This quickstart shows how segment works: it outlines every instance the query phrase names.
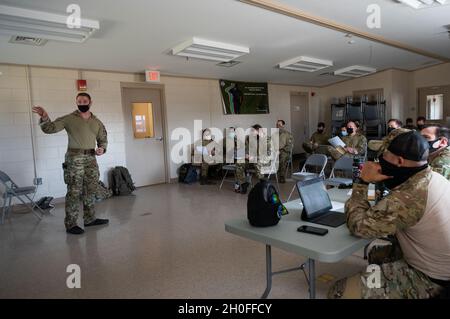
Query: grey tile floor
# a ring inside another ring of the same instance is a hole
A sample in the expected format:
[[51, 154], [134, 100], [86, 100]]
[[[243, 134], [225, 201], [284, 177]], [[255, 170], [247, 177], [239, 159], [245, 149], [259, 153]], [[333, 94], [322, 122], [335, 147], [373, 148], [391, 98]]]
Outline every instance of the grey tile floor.
[[[0, 298], [259, 298], [265, 287], [265, 246], [225, 232], [224, 223], [228, 218], [246, 217], [246, 196], [233, 193], [231, 184], [225, 184], [221, 191], [215, 186], [168, 184], [139, 188], [134, 196], [113, 198], [97, 204], [97, 216], [111, 219], [108, 227], [89, 228], [83, 236], [67, 236], [63, 225], [64, 207], [60, 204], [40, 222], [31, 214], [17, 211], [0, 228]], [[271, 298], [308, 298], [308, 292], [304, 275], [299, 272], [282, 274], [274, 278]], [[330, 274], [337, 278], [350, 275], [364, 268], [365, 263], [360, 252], [336, 264], [317, 263], [317, 275]], [[295, 267], [304, 261], [303, 257], [273, 249], [273, 270]], [[81, 289], [68, 289], [66, 285], [67, 274], [66, 267], [70, 264], [78, 264], [81, 268]], [[330, 284], [318, 281], [317, 297], [324, 298]], [[282, 184], [282, 192], [286, 197], [293, 183]]]

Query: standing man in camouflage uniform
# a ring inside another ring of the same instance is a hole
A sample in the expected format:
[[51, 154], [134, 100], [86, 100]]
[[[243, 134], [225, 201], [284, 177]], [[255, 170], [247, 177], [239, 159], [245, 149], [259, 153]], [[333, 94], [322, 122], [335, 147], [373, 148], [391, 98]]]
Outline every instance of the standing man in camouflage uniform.
[[430, 146], [430, 151], [429, 162], [432, 169], [436, 172], [442, 175], [450, 181], [450, 144], [449, 146], [450, 134], [449, 129], [435, 124], [425, 125], [425, 126], [421, 131], [422, 136], [426, 138]]
[[[200, 148], [193, 151], [198, 155], [201, 156], [202, 161], [201, 166], [200, 185], [213, 185], [216, 183], [209, 179], [208, 175], [210, 166], [220, 165], [214, 161], [214, 157], [216, 153], [221, 152], [217, 143], [213, 139], [211, 131], [208, 127], [202, 131], [201, 152]], [[216, 154], [219, 156], [222, 154]]]
[[[427, 162], [429, 151], [428, 143], [418, 132], [412, 131], [396, 136], [381, 157], [379, 163], [367, 162], [364, 166], [360, 176], [354, 180], [352, 196], [346, 203], [345, 208], [348, 228], [353, 235], [364, 238], [373, 239], [395, 235], [401, 249], [402, 258], [388, 258], [379, 262], [379, 286], [369, 285], [372, 273], [363, 272], [351, 277], [340, 280], [333, 285], [329, 292], [329, 298], [384, 298], [388, 299], [401, 298], [428, 298], [437, 296], [450, 286], [450, 214], [448, 208], [450, 204], [450, 183], [440, 175], [430, 169]], [[368, 201], [368, 183], [377, 183], [383, 181], [390, 190], [389, 194], [372, 207]]]
[[310, 139], [309, 142], [304, 142], [302, 146], [303, 146], [304, 151], [309, 154], [311, 154], [321, 145], [329, 145], [329, 144], [328, 140], [331, 139], [329, 135], [325, 133], [325, 123], [321, 122], [319, 122], [317, 126], [317, 131], [313, 133], [313, 134]]
[[367, 147], [367, 140], [365, 136], [359, 132], [359, 122], [349, 121], [347, 124], [347, 131], [348, 135], [343, 137], [342, 136], [342, 141], [346, 144], [345, 148], [340, 147], [336, 148], [329, 146], [328, 150], [332, 157], [336, 160], [343, 156], [354, 156], [356, 155], [361, 156], [365, 156]]
[[[246, 137], [245, 148], [246, 149], [245, 156], [245, 163], [236, 163], [236, 173], [235, 171], [237, 185], [239, 183], [239, 192], [246, 195], [249, 184], [246, 178], [246, 171], [249, 169], [256, 169], [256, 174], [258, 179], [263, 179], [264, 175], [262, 171], [263, 167], [270, 165], [271, 140], [269, 136], [265, 136], [264, 131], [259, 124], [255, 124], [251, 129], [252, 140], [257, 143], [252, 143], [249, 136]], [[260, 154], [260, 143], [260, 139], [266, 139], [267, 143], [266, 148], [267, 152], [264, 152], [267, 154]]]
[[84, 227], [108, 224], [108, 219], [96, 219], [94, 207], [95, 197], [99, 179], [99, 171], [97, 162], [95, 156], [101, 156], [106, 152], [107, 146], [107, 132], [102, 122], [89, 111], [92, 103], [90, 95], [86, 93], [79, 93], [76, 98], [78, 110], [70, 114], [51, 121], [47, 113], [42, 107], [38, 106], [33, 107], [33, 112], [40, 116], [40, 125], [43, 132], [47, 134], [53, 134], [65, 129], [68, 135], [68, 148], [63, 165], [64, 175], [64, 180], [67, 185], [67, 191], [65, 203], [65, 208], [66, 212], [65, 223], [67, 233], [74, 234], [81, 234], [85, 231], [77, 225], [78, 214], [80, 203], [80, 199], [82, 199], [84, 213]]
[[290, 132], [285, 129], [285, 120], [279, 120], [276, 125], [279, 130], [279, 166], [278, 170], [279, 180], [280, 183], [286, 183], [285, 176], [290, 159], [291, 161], [292, 154], [292, 150], [294, 141], [293, 136]]

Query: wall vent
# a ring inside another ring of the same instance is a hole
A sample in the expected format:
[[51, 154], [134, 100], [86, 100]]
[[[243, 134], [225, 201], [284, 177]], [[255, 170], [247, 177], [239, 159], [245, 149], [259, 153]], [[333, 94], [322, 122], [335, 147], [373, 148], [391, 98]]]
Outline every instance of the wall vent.
[[12, 36], [9, 42], [11, 43], [18, 44], [22, 44], [36, 46], [42, 46], [46, 44], [47, 42], [47, 40], [45, 39], [32, 37], [18, 36]]

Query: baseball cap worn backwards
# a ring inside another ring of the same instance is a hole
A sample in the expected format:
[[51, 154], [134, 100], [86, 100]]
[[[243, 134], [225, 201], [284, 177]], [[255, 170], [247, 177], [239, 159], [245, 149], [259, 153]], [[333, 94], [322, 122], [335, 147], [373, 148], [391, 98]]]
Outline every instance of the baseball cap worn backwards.
[[411, 132], [404, 133], [397, 136], [392, 140], [387, 149], [387, 150], [396, 155], [412, 161], [420, 162], [421, 161], [425, 161], [428, 159], [429, 151], [429, 145], [427, 141], [419, 132], [415, 131], [409, 131]]

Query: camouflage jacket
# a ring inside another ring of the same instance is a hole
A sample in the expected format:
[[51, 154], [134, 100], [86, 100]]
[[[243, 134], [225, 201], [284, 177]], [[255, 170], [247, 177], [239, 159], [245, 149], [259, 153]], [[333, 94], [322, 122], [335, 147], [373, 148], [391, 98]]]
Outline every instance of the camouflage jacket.
[[40, 125], [43, 132], [47, 134], [51, 134], [56, 133], [65, 129], [68, 135], [68, 147], [75, 149], [94, 149], [96, 146], [101, 147], [106, 151], [108, 143], [107, 138], [107, 132], [102, 122], [92, 113], [91, 116], [88, 120], [84, 120], [80, 115], [80, 111], [75, 111], [72, 113], [64, 116], [52, 121], [48, 119], [45, 121], [40, 120]]
[[294, 142], [293, 135], [288, 131], [284, 129], [279, 129], [279, 148], [280, 152], [283, 152], [290, 153], [292, 147]]
[[450, 180], [450, 146], [445, 148], [434, 153], [430, 155], [430, 165], [433, 171], [434, 171], [440, 174], [446, 178], [446, 179]]
[[345, 205], [345, 209], [347, 221], [347, 225], [351, 233], [357, 236], [365, 238], [377, 238], [395, 234], [399, 230], [414, 226], [420, 220], [424, 214], [428, 193], [428, 186], [431, 179], [431, 168], [427, 168], [422, 171], [409, 178], [407, 181], [391, 190], [391, 193], [385, 197], [372, 207], [367, 200], [368, 186], [361, 184], [354, 183], [352, 195]]
[[356, 135], [342, 137], [342, 141], [346, 144], [346, 147], [348, 147], [356, 149], [358, 155], [365, 155], [367, 147], [367, 140], [365, 136], [359, 133], [354, 134]]
[[329, 141], [330, 137], [328, 134], [324, 133], [314, 132], [310, 139], [311, 143], [315, 144], [316, 143], [320, 145], [329, 145], [328, 139]]

